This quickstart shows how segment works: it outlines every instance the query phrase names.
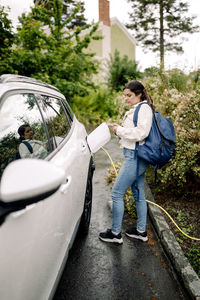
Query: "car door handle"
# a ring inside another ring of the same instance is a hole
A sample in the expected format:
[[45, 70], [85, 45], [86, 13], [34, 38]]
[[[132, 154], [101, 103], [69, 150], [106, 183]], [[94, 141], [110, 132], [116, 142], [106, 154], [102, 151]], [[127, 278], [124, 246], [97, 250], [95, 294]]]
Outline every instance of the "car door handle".
[[68, 176], [66, 180], [66, 183], [62, 184], [60, 188], [60, 192], [63, 194], [66, 194], [70, 185], [71, 181], [71, 176]]
[[24, 214], [28, 211], [32, 209], [36, 206], [36, 204], [32, 204], [27, 206], [23, 209], [12, 213], [12, 217], [14, 218], [18, 218], [20, 216]]

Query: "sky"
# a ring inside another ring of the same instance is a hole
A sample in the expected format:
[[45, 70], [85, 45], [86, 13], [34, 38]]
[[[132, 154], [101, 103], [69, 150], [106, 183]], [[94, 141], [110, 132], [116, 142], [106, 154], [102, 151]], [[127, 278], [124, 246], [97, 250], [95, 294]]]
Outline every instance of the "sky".
[[[178, 54], [171, 52], [165, 56], [165, 68], [168, 69], [175, 68], [179, 68], [187, 72], [197, 70], [200, 66], [200, 32], [197, 33], [181, 35], [185, 39], [182, 43], [184, 54]], [[0, 5], [9, 6], [11, 10], [9, 15], [12, 20], [14, 25], [16, 26], [18, 17], [23, 12], [27, 12], [30, 10], [30, 6], [33, 5], [33, 0], [0, 0]], [[130, 22], [128, 13], [131, 11], [130, 3], [127, 3], [127, 0], [110, 0], [110, 17], [117, 17], [120, 22], [124, 24]], [[138, 64], [139, 69], [143, 70], [148, 67], [153, 66], [159, 66], [159, 54], [154, 54], [148, 50], [146, 54], [141, 47], [137, 45], [136, 48], [136, 61]], [[85, 16], [89, 22], [93, 21], [98, 22], [98, 0], [83, 0], [85, 3]], [[193, 24], [200, 25], [200, 0], [184, 0], [189, 3], [189, 14], [197, 17]]]

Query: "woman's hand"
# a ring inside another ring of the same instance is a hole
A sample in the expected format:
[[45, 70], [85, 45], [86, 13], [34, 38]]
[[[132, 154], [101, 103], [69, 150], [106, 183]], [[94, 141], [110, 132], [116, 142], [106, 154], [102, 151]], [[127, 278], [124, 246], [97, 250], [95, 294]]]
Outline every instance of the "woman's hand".
[[115, 135], [116, 135], [118, 124], [114, 123], [115, 124], [109, 124], [108, 127], [112, 130]]

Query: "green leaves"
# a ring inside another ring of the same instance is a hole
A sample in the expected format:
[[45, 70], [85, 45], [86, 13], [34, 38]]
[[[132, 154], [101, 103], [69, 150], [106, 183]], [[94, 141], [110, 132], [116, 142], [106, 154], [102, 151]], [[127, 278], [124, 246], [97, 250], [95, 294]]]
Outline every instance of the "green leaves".
[[[176, 146], [176, 155], [165, 167], [158, 171], [160, 180], [163, 186], [163, 187], [172, 189], [178, 194], [184, 193], [185, 194], [192, 190], [196, 191], [200, 181], [200, 123], [199, 119], [200, 111], [200, 106], [199, 81], [195, 82], [194, 77], [195, 74], [187, 75], [178, 70], [167, 71], [169, 72], [160, 73], [158, 72], [157, 77], [149, 77], [144, 83], [150, 93], [151, 94], [157, 109], [163, 114], [170, 118], [173, 122], [175, 129], [177, 141]], [[194, 89], [196, 86], [196, 92]]]
[[10, 63], [11, 61], [11, 57], [12, 51], [11, 47], [14, 41], [15, 36], [12, 30], [12, 22], [9, 20], [8, 15], [5, 8], [0, 6], [0, 74], [12, 72], [14, 72], [14, 71]]
[[127, 28], [134, 30], [134, 36], [139, 43], [146, 49], [146, 46], [154, 52], [160, 52], [160, 66], [164, 68], [164, 54], [169, 51], [184, 52], [180, 42], [174, 41], [173, 39], [178, 36], [178, 37], [183, 33], [193, 33], [199, 31], [199, 26], [194, 26], [193, 23], [194, 17], [190, 17], [186, 15], [188, 11], [188, 4], [183, 1], [173, 0], [168, 1], [164, 0], [127, 0], [132, 3], [133, 12], [129, 13], [130, 23], [126, 24]]
[[189, 250], [187, 254], [186, 252], [186, 256], [192, 265], [194, 269], [200, 278], [200, 247], [197, 245], [198, 246], [194, 246], [190, 249]]
[[84, 97], [76, 96], [72, 104], [72, 108], [74, 112], [80, 121], [85, 124], [88, 128], [95, 127], [100, 124], [104, 121], [108, 122], [112, 119], [116, 121], [119, 118], [124, 114], [124, 109], [122, 109], [122, 102], [121, 95], [118, 95], [114, 92], [111, 94], [108, 89], [97, 87], [97, 89], [93, 91], [91, 90], [88, 95]]
[[12, 31], [12, 22], [8, 19], [8, 15], [6, 11], [5, 12], [5, 8], [0, 6], [0, 55], [3, 55], [1, 54], [6, 52], [4, 50], [9, 48], [12, 44], [14, 40], [14, 34]]
[[113, 57], [111, 55], [108, 65], [109, 70], [108, 85], [111, 90], [120, 91], [122, 87], [126, 84], [129, 79], [135, 79], [142, 78], [142, 74], [137, 68], [137, 64], [134, 60], [129, 60], [127, 56], [120, 57], [120, 53], [116, 50]]
[[[21, 75], [33, 77], [47, 82], [58, 87], [68, 100], [72, 101], [74, 95], [86, 95], [88, 87], [92, 88], [91, 78], [93, 74], [97, 73], [98, 62], [94, 59], [92, 54], [85, 51], [96, 32], [98, 26], [88, 25], [87, 24], [82, 27], [76, 27], [71, 31], [72, 21], [76, 19], [77, 14], [83, 9], [82, 5], [73, 1], [73, 9], [70, 15], [67, 15], [61, 0], [52, 0], [47, 3], [43, 1], [36, 1], [36, 4], [28, 15], [24, 14], [19, 18], [20, 24], [17, 29], [17, 34], [7, 48], [10, 52], [10, 58], [9, 65], [11, 72], [16, 72]], [[4, 66], [1, 61], [0, 71], [7, 73], [9, 69], [4, 60]], [[10, 42], [9, 36], [12, 35], [10, 26], [11, 22], [7, 19], [7, 24], [8, 30], [7, 35]], [[82, 33], [87, 27], [88, 33], [82, 36]], [[13, 50], [10, 49], [14, 42]], [[6, 17], [2, 12], [2, 18]], [[41, 6], [37, 3], [41, 2]], [[96, 35], [94, 38], [97, 39]]]

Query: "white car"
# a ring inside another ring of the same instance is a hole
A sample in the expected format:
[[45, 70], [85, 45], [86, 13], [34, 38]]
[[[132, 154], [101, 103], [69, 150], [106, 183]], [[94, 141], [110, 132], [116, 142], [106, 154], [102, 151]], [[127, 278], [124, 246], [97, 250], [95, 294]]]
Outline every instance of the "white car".
[[[52, 299], [67, 258], [69, 251], [79, 228], [83, 233], [87, 233], [89, 227], [92, 203], [92, 179], [94, 166], [85, 128], [75, 117], [63, 95], [54, 87], [35, 79], [14, 75], [1, 75], [0, 80], [0, 210], [0, 300], [40, 300]], [[94, 138], [91, 147], [95, 148]]]

